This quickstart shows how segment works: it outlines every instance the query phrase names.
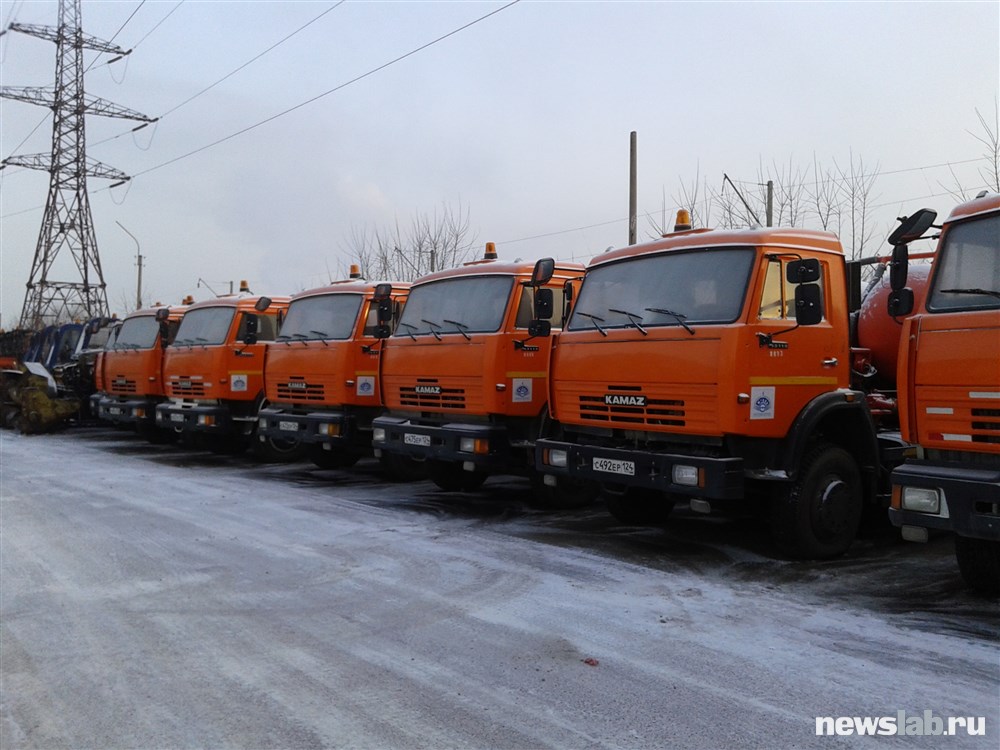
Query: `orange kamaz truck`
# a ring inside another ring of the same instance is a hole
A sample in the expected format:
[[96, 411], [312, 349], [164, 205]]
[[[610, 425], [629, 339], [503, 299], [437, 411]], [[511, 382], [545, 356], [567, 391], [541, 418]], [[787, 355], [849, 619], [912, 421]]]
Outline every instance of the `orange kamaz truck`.
[[125, 317], [115, 337], [110, 340], [100, 359], [97, 374], [99, 378], [95, 412], [100, 419], [114, 424], [131, 426], [139, 433], [153, 442], [161, 442], [173, 433], [156, 427], [155, 408], [166, 399], [163, 372], [164, 351], [175, 335], [187, 305], [173, 306], [160, 306], [134, 311]]
[[372, 420], [382, 411], [382, 392], [379, 370], [384, 339], [377, 338], [380, 330], [390, 334], [410, 284], [396, 283], [377, 284], [361, 280], [352, 268], [352, 279], [293, 295], [276, 341], [268, 348], [265, 369], [265, 400], [258, 414], [257, 440], [301, 442], [312, 461], [322, 468], [346, 467], [372, 452]]
[[[382, 353], [382, 391], [387, 413], [373, 421], [373, 444], [378, 455], [388, 462], [406, 460], [424, 463], [431, 479], [443, 490], [473, 490], [491, 474], [532, 474], [534, 443], [546, 413], [547, 369], [551, 337], [533, 336], [528, 330], [536, 304], [541, 309], [545, 328], [561, 328], [564, 308], [562, 289], [582, 277], [583, 267], [577, 263], [554, 266], [545, 282], [535, 282], [532, 263], [497, 261], [492, 243], [488, 243], [485, 259], [431, 274], [414, 282], [397, 327]], [[542, 487], [544, 501], [557, 504], [562, 498]]]
[[185, 441], [220, 450], [239, 451], [251, 444], [263, 459], [277, 459], [297, 450], [297, 445], [268, 441], [260, 443], [254, 439], [260, 406], [264, 399], [263, 373], [266, 347], [277, 335], [279, 314], [288, 308], [289, 297], [267, 298], [250, 294], [244, 282], [240, 294], [228, 295], [190, 305], [185, 312], [175, 337], [164, 353], [163, 374], [167, 400], [156, 407], [156, 426], [174, 431]]
[[875, 388], [879, 375], [891, 377], [895, 356], [880, 374], [873, 362], [881, 353], [859, 346], [861, 267], [847, 264], [838, 237], [826, 232], [779, 228], [724, 231], [690, 228], [690, 218], [681, 211], [674, 232], [656, 241], [610, 251], [592, 259], [569, 321], [552, 349], [549, 402], [552, 418], [536, 447], [537, 468], [554, 487], [567, 480], [585, 480], [598, 484], [612, 514], [624, 522], [659, 522], [679, 500], [701, 513], [723, 510], [766, 512], [777, 543], [791, 555], [826, 559], [843, 553], [854, 540], [866, 505], [884, 519], [889, 497], [889, 471], [901, 460], [905, 445], [899, 436], [892, 387]]
[[[993, 192], [958, 206], [943, 224], [930, 278], [929, 290], [922, 304], [916, 304], [917, 313], [904, 322], [898, 373], [902, 436], [916, 445], [915, 454], [893, 472], [891, 519], [909, 541], [927, 541], [929, 529], [954, 531], [957, 562], [968, 586], [991, 595], [1000, 594], [1000, 195]], [[893, 312], [905, 311], [914, 306], [906, 286], [906, 243], [922, 232], [914, 230], [898, 247]], [[924, 229], [935, 218], [932, 211], [918, 229]]]

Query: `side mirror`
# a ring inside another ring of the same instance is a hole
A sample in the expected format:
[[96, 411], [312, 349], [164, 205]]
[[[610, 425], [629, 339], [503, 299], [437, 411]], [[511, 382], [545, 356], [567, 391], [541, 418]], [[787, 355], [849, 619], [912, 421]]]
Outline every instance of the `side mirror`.
[[555, 262], [553, 258], [544, 258], [537, 261], [532, 272], [530, 285], [536, 287], [544, 285], [552, 278], [555, 268]]
[[246, 345], [252, 345], [257, 343], [257, 334], [259, 330], [259, 320], [257, 315], [248, 313], [245, 316], [245, 333], [243, 341]]
[[797, 324], [801, 326], [809, 326], [818, 324], [822, 319], [822, 304], [820, 287], [815, 284], [800, 284], [795, 291], [795, 316]]
[[376, 301], [380, 301], [384, 299], [390, 299], [392, 292], [392, 284], [383, 282], [376, 285], [373, 296]]
[[890, 277], [890, 287], [894, 292], [902, 290], [906, 284], [908, 273], [908, 246], [905, 244], [898, 244], [893, 247], [892, 257], [889, 265]]
[[[169, 342], [170, 334], [169, 324], [166, 319], [158, 321], [160, 344], [161, 348], [166, 348]], [[159, 319], [159, 314], [156, 315]]]
[[159, 322], [164, 322], [168, 320], [169, 314], [169, 309], [165, 307], [158, 309], [155, 314], [155, 319]]
[[786, 265], [786, 278], [789, 283], [796, 284], [805, 284], [818, 281], [820, 277], [820, 264], [818, 260], [814, 258], [810, 258], [791, 262]]
[[259, 312], [263, 312], [267, 310], [270, 306], [272, 302], [271, 298], [265, 296], [261, 296], [256, 302], [254, 306], [255, 310]]
[[[378, 326], [375, 333], [376, 338], [388, 338], [391, 334], [391, 323], [393, 318], [394, 306], [391, 296], [392, 292], [392, 283], [381, 283], [375, 286], [373, 299], [377, 306], [377, 322]], [[379, 334], [385, 329], [384, 335]]]
[[392, 332], [391, 327], [387, 324], [378, 324], [374, 331], [374, 337], [377, 339], [386, 339], [390, 337]]
[[552, 288], [539, 288], [535, 290], [534, 299], [534, 319], [551, 319], [554, 307], [554, 297]]
[[537, 319], [531, 321], [528, 326], [528, 333], [530, 338], [539, 337], [548, 337], [551, 333], [551, 323], [547, 320], [541, 320]]
[[912, 312], [914, 305], [914, 294], [911, 288], [903, 288], [891, 291], [887, 299], [887, 304], [888, 314], [893, 317], [905, 316]]
[[908, 217], [902, 217], [899, 225], [888, 238], [888, 243], [894, 246], [911, 242], [920, 238], [932, 225], [937, 215], [935, 210], [925, 208], [920, 210]]

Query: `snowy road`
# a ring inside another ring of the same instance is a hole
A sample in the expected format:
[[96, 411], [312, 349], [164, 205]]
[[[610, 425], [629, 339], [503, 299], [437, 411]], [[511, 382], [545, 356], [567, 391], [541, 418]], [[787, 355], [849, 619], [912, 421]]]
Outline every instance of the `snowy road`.
[[[245, 457], [223, 457], [146, 444], [125, 433], [94, 428], [35, 438], [0, 432], [0, 713], [0, 747], [13, 748], [550, 748], [824, 748], [863, 747], [996, 748], [1000, 734], [999, 605], [964, 593], [947, 538], [923, 546], [864, 540], [845, 559], [823, 564], [782, 561], [752, 524], [678, 514], [666, 531], [617, 526], [601, 509], [543, 514], [524, 505], [525, 483], [492, 479], [478, 495], [445, 496], [428, 483], [387, 484], [365, 464], [349, 472], [313, 470], [310, 465], [258, 466]], [[816, 736], [816, 717], [920, 716], [928, 710], [938, 717], [985, 717], [986, 736], [902, 737]]]

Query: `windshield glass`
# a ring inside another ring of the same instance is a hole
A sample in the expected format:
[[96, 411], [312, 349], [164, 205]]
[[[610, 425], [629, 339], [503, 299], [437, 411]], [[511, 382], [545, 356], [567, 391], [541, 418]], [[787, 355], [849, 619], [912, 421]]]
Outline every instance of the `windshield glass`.
[[354, 329], [363, 298], [358, 294], [346, 294], [342, 293], [302, 298], [292, 302], [283, 321], [280, 334], [276, 340], [345, 339], [350, 337]]
[[151, 314], [127, 319], [123, 322], [115, 343], [115, 349], [149, 349], [155, 345], [159, 329], [159, 324]]
[[608, 328], [674, 326], [733, 322], [740, 314], [754, 257], [754, 249], [747, 247], [703, 249], [686, 252], [673, 252], [634, 258], [598, 267], [588, 272], [567, 328], [571, 330], [603, 329]]
[[210, 307], [190, 311], [185, 314], [182, 321], [174, 342], [175, 345], [195, 345], [218, 344], [224, 343], [235, 313], [235, 307]]
[[435, 334], [439, 335], [497, 331], [501, 325], [507, 306], [514, 280], [513, 276], [468, 276], [437, 281], [413, 287], [394, 336], [402, 336]]
[[1000, 308], [1000, 213], [952, 225], [944, 236], [938, 251], [937, 266], [927, 307], [931, 312]]

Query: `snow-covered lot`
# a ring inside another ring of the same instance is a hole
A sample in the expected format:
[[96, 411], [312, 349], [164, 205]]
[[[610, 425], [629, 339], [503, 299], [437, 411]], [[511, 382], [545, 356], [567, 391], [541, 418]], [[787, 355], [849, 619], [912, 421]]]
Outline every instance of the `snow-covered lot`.
[[[521, 480], [492, 478], [479, 494], [447, 495], [428, 483], [383, 483], [372, 463], [347, 471], [321, 471], [308, 464], [258, 466], [249, 459], [148, 445], [125, 432], [89, 429], [35, 438], [0, 432], [0, 670], [2, 678], [0, 747], [12, 748], [321, 748], [820, 748], [859, 747], [996, 748], [1000, 734], [999, 605], [964, 592], [947, 538], [922, 547], [873, 538], [858, 543], [847, 558], [829, 563], [788, 562], [775, 556], [763, 531], [751, 523], [678, 514], [665, 530], [618, 526], [601, 508], [552, 514], [530, 509]], [[816, 717], [895, 717], [905, 714], [985, 718], [986, 736], [817, 737]]]

